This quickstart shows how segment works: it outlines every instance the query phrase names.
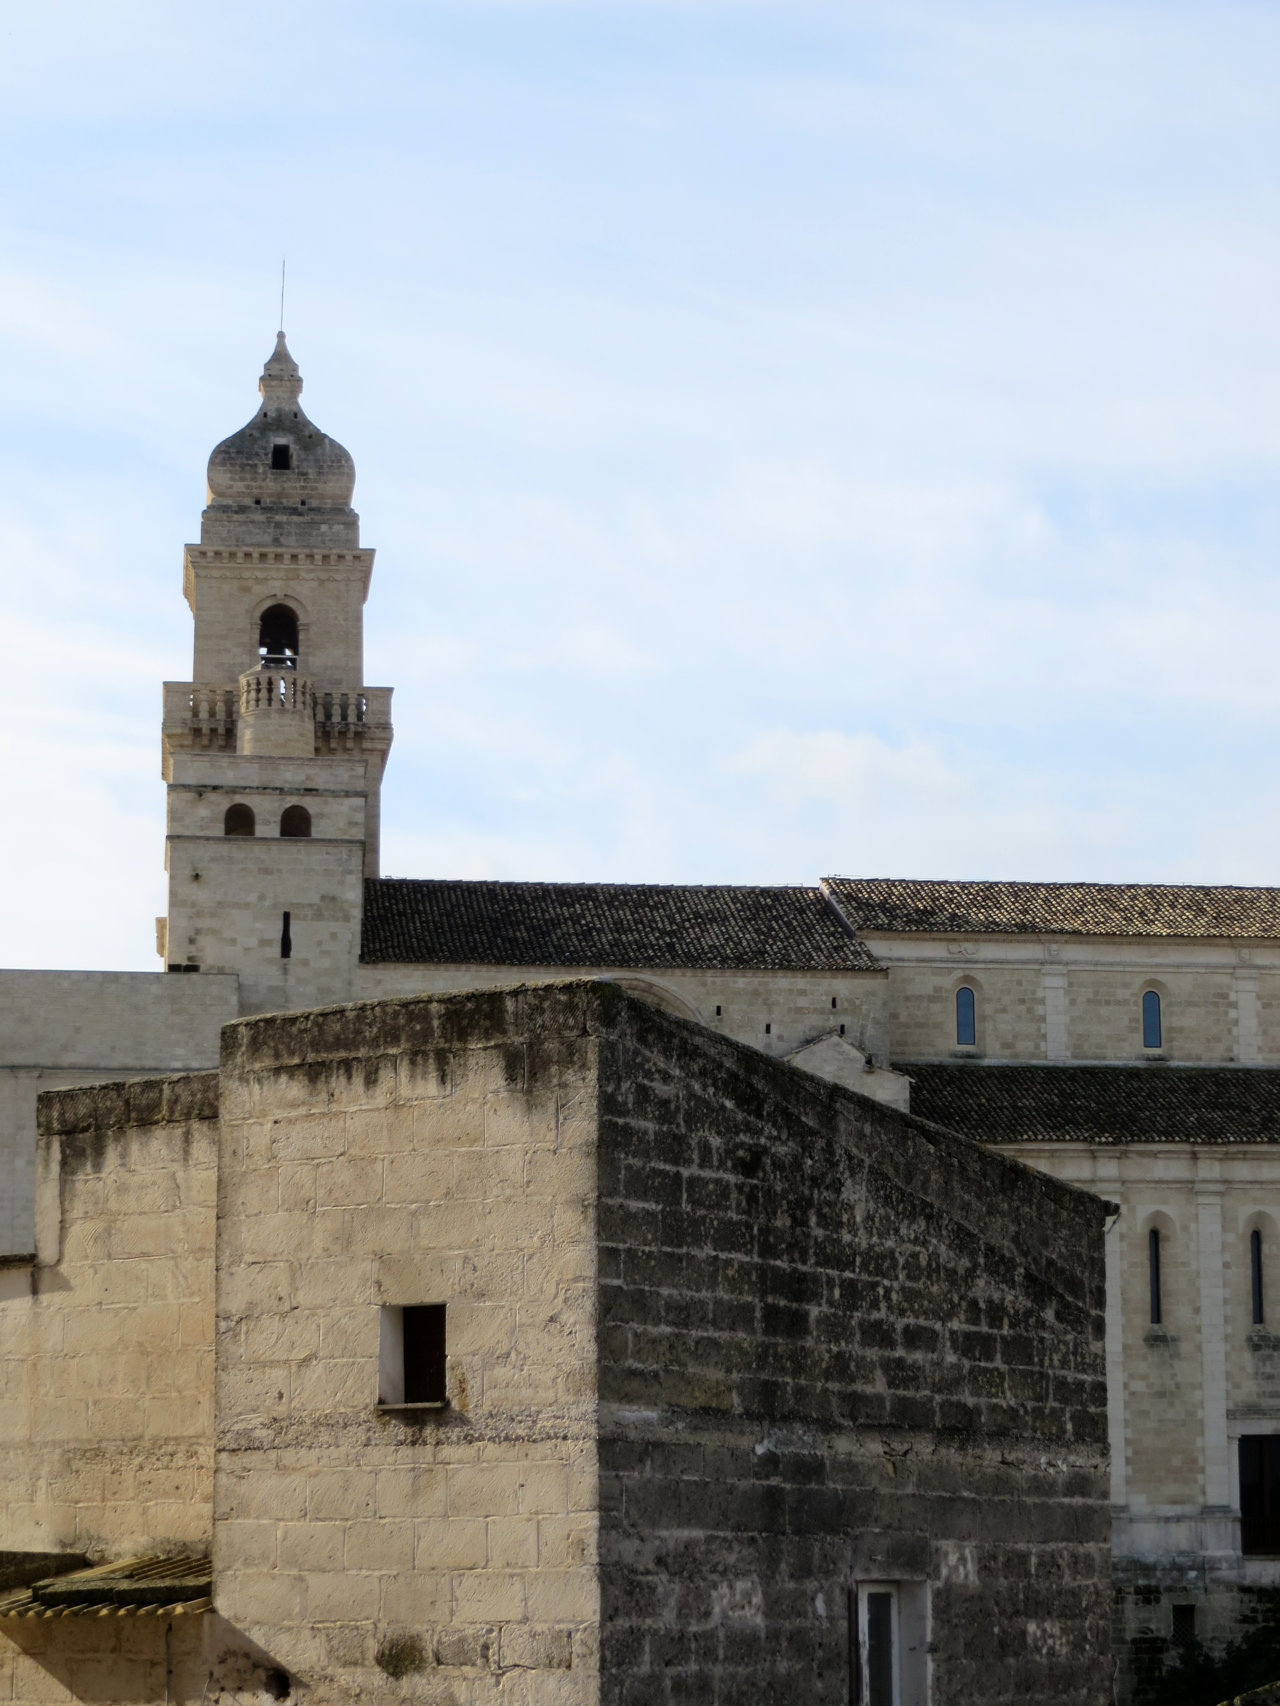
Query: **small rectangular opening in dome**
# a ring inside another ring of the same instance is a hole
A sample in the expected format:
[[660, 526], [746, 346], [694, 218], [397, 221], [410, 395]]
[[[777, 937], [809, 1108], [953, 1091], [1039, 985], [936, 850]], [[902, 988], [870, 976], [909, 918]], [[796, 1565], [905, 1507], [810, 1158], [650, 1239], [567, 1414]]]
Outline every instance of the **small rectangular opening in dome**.
[[291, 466], [291, 447], [286, 443], [274, 443], [272, 449], [271, 466], [272, 470], [289, 470]]

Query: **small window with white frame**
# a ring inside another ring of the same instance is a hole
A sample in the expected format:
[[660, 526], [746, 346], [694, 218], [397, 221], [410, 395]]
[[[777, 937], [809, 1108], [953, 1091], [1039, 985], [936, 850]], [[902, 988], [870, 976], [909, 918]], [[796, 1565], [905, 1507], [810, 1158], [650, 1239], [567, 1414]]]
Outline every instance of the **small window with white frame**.
[[924, 1582], [867, 1581], [858, 1583], [850, 1589], [851, 1662], [850, 1669], [851, 1699], [859, 1706], [927, 1706], [929, 1695], [928, 1652], [928, 1588]]

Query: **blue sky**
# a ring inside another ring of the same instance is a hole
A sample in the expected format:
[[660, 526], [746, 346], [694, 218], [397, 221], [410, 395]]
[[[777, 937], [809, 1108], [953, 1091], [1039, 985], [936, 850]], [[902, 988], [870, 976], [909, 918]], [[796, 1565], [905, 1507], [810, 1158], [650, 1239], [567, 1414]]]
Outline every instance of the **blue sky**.
[[158, 683], [190, 674], [190, 618], [181, 596], [181, 545], [196, 536], [208, 450], [250, 416], [274, 329], [280, 254], [289, 255], [288, 329], [312, 416], [354, 453], [364, 540], [379, 550], [367, 620], [368, 682], [394, 685], [397, 733], [383, 802], [388, 874], [682, 881], [811, 881], [825, 873], [1280, 882], [1277, 638], [1280, 622], [1280, 119], [1274, 98], [1280, 12], [1273, 4], [903, 3], [623, 0], [187, 7], [46, 2], [0, 8], [0, 607], [10, 708], [1, 730], [9, 814], [0, 897], [0, 964], [154, 968], [151, 919], [164, 908]]

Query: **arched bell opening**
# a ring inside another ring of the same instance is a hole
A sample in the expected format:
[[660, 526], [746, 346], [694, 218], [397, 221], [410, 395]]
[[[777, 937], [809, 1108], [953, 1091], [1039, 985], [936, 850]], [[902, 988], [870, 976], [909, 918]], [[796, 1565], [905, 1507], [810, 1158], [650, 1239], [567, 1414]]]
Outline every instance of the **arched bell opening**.
[[262, 663], [277, 668], [297, 668], [299, 655], [299, 626], [297, 612], [282, 602], [268, 607], [262, 614], [259, 623], [258, 655]]

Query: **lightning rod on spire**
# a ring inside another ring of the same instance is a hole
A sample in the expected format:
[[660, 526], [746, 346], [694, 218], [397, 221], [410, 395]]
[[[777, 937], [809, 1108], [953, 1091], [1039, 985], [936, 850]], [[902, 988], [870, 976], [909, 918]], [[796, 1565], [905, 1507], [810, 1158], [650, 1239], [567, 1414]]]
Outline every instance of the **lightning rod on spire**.
[[286, 276], [286, 259], [282, 256], [281, 279], [280, 305], [279, 332], [284, 333], [285, 280]]

